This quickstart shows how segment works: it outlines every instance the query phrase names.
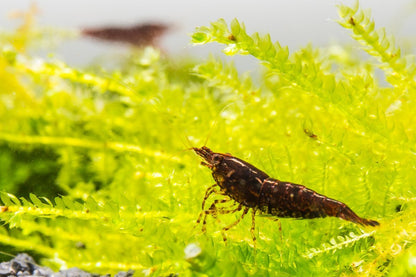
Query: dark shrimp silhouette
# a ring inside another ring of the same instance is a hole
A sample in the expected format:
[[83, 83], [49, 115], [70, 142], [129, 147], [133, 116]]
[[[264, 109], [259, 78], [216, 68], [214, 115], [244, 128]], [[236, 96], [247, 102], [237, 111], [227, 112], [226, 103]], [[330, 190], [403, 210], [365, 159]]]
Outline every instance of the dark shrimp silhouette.
[[[256, 239], [254, 234], [255, 226], [255, 213], [283, 217], [302, 218], [307, 219], [330, 216], [336, 217], [362, 225], [376, 226], [380, 224], [377, 221], [365, 219], [360, 217], [351, 210], [347, 205], [343, 203], [320, 194], [304, 186], [271, 178], [265, 173], [247, 162], [228, 154], [223, 154], [214, 152], [207, 147], [204, 146], [200, 148], [191, 148], [205, 160], [201, 164], [208, 167], [211, 171], [216, 184], [208, 188], [202, 203], [202, 211], [198, 218], [197, 223], [203, 218], [203, 225], [202, 230], [205, 231], [206, 220], [208, 215], [227, 214], [243, 210], [241, 217], [236, 221], [230, 225], [223, 228], [222, 231], [224, 241], [226, 241], [225, 232], [240, 222], [250, 209], [252, 210], [252, 222], [251, 233], [254, 243]], [[214, 193], [229, 196], [225, 199], [218, 199], [213, 202], [209, 209], [205, 210], [205, 203], [209, 196]], [[225, 207], [219, 206], [230, 201], [233, 203], [230, 207]]]
[[168, 25], [164, 24], [156, 23], [147, 23], [145, 24], [141, 24], [128, 27], [113, 27], [115, 26], [96, 28], [85, 28], [81, 31], [83, 35], [103, 40], [110, 41], [125, 43], [138, 47], [153, 46], [157, 46], [157, 42], [160, 37], [170, 29]]

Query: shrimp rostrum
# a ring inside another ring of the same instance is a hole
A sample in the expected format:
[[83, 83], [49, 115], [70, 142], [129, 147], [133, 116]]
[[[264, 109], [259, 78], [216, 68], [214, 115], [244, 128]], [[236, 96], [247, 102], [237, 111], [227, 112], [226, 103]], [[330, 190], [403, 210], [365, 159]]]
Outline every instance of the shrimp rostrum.
[[[362, 225], [376, 226], [380, 224], [376, 221], [362, 218], [352, 211], [347, 205], [343, 203], [320, 194], [302, 185], [281, 181], [270, 177], [265, 173], [247, 162], [228, 154], [223, 154], [214, 152], [206, 146], [199, 148], [192, 148], [197, 154], [203, 158], [201, 164], [211, 169], [215, 184], [207, 189], [205, 196], [202, 203], [202, 211], [196, 223], [203, 221], [202, 231], [205, 231], [206, 220], [209, 215], [216, 217], [219, 214], [228, 214], [243, 210], [242, 214], [238, 220], [222, 229], [223, 237], [226, 241], [225, 232], [232, 227], [238, 224], [251, 208], [252, 214], [252, 221], [251, 234], [254, 242], [256, 238], [254, 234], [256, 213], [284, 218], [302, 218], [307, 219], [327, 217], [328, 216], [336, 217]], [[226, 196], [224, 199], [215, 199], [208, 209], [205, 209], [205, 201], [213, 194], [220, 194]], [[223, 204], [231, 202], [231, 206], [225, 206]]]

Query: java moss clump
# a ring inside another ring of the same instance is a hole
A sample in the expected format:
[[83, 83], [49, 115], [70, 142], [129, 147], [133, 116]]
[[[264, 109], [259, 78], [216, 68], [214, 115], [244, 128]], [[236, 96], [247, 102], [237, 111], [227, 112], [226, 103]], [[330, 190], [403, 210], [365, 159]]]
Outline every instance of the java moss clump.
[[[152, 47], [136, 51], [118, 68], [111, 70], [95, 66], [83, 69], [71, 67], [56, 58], [40, 58], [32, 54], [31, 48], [42, 44], [48, 36], [65, 36], [64, 32], [46, 30], [30, 25], [0, 36], [0, 160], [1, 210], [0, 244], [3, 252], [14, 254], [24, 251], [36, 256], [41, 264], [56, 269], [74, 267], [103, 274], [134, 269], [136, 276], [335, 276], [412, 276], [416, 271], [414, 243], [416, 239], [416, 146], [415, 126], [416, 68], [413, 56], [403, 55], [405, 51], [386, 30], [376, 28], [369, 14], [357, 6], [339, 6], [340, 32], [349, 31], [353, 39], [349, 45], [335, 45], [319, 48], [309, 45], [290, 53], [283, 41], [275, 42], [269, 35], [247, 34], [242, 22], [218, 20], [205, 27], [198, 27], [192, 35], [193, 44], [220, 43], [226, 55], [251, 55], [263, 66], [258, 82], [249, 74], [239, 73], [232, 63], [226, 63], [221, 56], [200, 62], [173, 60]], [[208, 218], [206, 234], [195, 224], [206, 188], [213, 184], [209, 170], [199, 165], [200, 159], [188, 148], [205, 145], [218, 152], [230, 153], [255, 165], [275, 178], [300, 184], [345, 203], [361, 216], [380, 221], [380, 227], [363, 227], [335, 218], [306, 220], [280, 219], [281, 231], [278, 222], [262, 217], [256, 219], [257, 248], [253, 247], [250, 233], [251, 221], [249, 217], [228, 232], [226, 245], [221, 235], [221, 228], [236, 220], [240, 213]]]

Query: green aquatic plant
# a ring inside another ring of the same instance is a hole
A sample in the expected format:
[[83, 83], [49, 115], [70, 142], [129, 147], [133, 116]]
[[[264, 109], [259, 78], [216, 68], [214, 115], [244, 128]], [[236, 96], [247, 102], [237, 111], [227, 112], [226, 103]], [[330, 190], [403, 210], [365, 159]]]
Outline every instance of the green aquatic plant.
[[[205, 62], [173, 61], [152, 47], [135, 51], [120, 68], [110, 70], [96, 67], [85, 69], [74, 68], [55, 58], [40, 59], [28, 52], [35, 28], [0, 36], [0, 161], [1, 209], [0, 245], [10, 253], [27, 251], [37, 255], [43, 264], [57, 268], [74, 266], [100, 273], [134, 269], [137, 275], [172, 276], [291, 276], [351, 276], [411, 275], [415, 273], [416, 210], [415, 171], [415, 64], [384, 29], [377, 29], [368, 12], [356, 6], [339, 6], [339, 24], [350, 32], [361, 48], [340, 45], [318, 48], [310, 45], [293, 52], [267, 35], [247, 34], [244, 24], [235, 19], [229, 24], [223, 20], [196, 29], [192, 36], [193, 44], [221, 43], [226, 55], [251, 55], [263, 66], [259, 83], [248, 74], [240, 74], [233, 64], [212, 57]], [[262, 217], [256, 219], [257, 247], [253, 245], [250, 234], [251, 220], [246, 218], [227, 233], [227, 244], [222, 240], [221, 228], [234, 221], [240, 213], [208, 218], [206, 234], [195, 224], [206, 188], [214, 183], [208, 169], [199, 166], [200, 160], [189, 148], [206, 144], [215, 151], [231, 153], [257, 166], [275, 178], [301, 184], [345, 203], [361, 216], [380, 221], [380, 227], [363, 227], [335, 218], [306, 220], [280, 219], [281, 231], [278, 222]], [[19, 47], [13, 44], [14, 35], [19, 37]]]

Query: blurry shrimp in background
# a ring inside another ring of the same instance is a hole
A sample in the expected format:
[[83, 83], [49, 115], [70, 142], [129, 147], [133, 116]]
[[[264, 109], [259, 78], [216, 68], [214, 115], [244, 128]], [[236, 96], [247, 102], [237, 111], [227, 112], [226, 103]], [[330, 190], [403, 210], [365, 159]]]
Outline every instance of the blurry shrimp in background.
[[159, 39], [171, 28], [166, 24], [160, 23], [143, 23], [135, 25], [123, 27], [109, 26], [105, 27], [87, 28], [82, 29], [82, 34], [85, 36], [106, 41], [113, 42], [123, 43], [128, 44], [135, 47], [142, 48], [148, 46], [152, 46], [158, 48]]

